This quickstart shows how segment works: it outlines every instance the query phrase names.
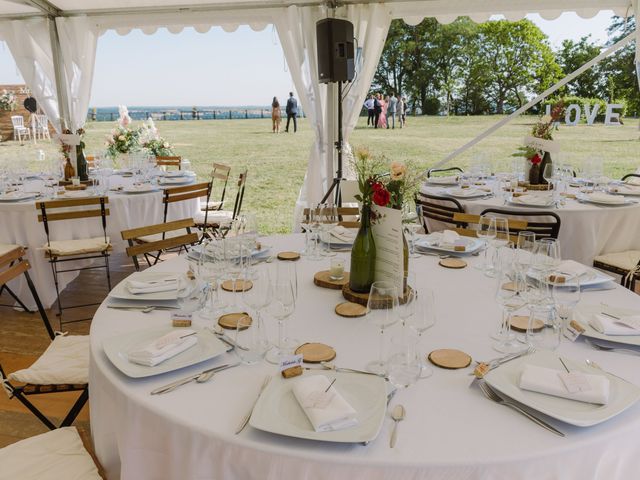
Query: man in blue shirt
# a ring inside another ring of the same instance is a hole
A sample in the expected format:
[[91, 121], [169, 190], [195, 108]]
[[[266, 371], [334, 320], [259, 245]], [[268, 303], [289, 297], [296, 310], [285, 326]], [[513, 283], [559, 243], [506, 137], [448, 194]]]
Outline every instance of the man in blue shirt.
[[297, 99], [294, 97], [293, 92], [290, 92], [290, 96], [287, 102], [286, 106], [287, 122], [285, 132], [289, 131], [290, 120], [293, 119], [294, 133], [297, 132], [297, 116], [298, 110]]

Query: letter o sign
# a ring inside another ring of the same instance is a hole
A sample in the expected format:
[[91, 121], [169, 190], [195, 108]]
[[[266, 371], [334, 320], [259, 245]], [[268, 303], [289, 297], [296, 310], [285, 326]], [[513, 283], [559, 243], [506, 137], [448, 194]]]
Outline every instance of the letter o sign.
[[581, 107], [576, 104], [572, 104], [568, 106], [566, 111], [565, 120], [567, 126], [576, 126], [579, 122], [581, 115]]

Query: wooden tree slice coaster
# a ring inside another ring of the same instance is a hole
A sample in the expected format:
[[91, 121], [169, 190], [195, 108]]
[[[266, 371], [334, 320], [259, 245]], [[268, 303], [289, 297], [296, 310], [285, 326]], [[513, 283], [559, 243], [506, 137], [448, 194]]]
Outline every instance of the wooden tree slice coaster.
[[336, 356], [335, 350], [331, 347], [322, 343], [306, 343], [295, 349], [295, 354], [299, 354], [303, 355], [303, 361], [307, 363], [318, 363], [333, 360]]
[[339, 280], [333, 280], [330, 278], [330, 274], [329, 270], [317, 272], [314, 276], [314, 284], [320, 287], [339, 290], [343, 288], [343, 286], [349, 283], [349, 272], [344, 272], [343, 279]]
[[357, 303], [349, 302], [344, 302], [339, 304], [335, 308], [335, 313], [342, 317], [351, 318], [361, 317], [367, 314], [367, 307], [363, 305]]
[[301, 255], [297, 252], [289, 251], [284, 251], [286, 252], [281, 252], [277, 254], [277, 258], [280, 260], [291, 261], [295, 261], [299, 259]]
[[251, 289], [253, 285], [250, 280], [237, 280], [235, 283], [235, 291], [234, 288], [234, 280], [226, 280], [221, 284], [221, 288], [226, 291], [231, 292], [242, 292], [247, 291]]
[[447, 369], [459, 369], [468, 367], [472, 360], [471, 356], [459, 350], [453, 349], [438, 349], [440, 350], [435, 350], [430, 353], [427, 358], [433, 364], [439, 367]]
[[[517, 315], [511, 318], [510, 324], [512, 330], [523, 333], [526, 333], [528, 328], [529, 322], [529, 316]], [[541, 331], [545, 326], [544, 322], [540, 319], [534, 319], [534, 322], [532, 326], [532, 331], [537, 332]]]
[[[237, 312], [235, 313], [231, 313], [223, 315], [218, 319], [218, 323], [222, 328], [229, 329], [236, 329], [239, 320], [245, 317], [248, 317], [250, 321], [249, 325], [253, 322], [249, 314], [245, 312]], [[245, 328], [243, 330], [249, 327], [248, 326]]]
[[467, 262], [461, 259], [457, 258], [445, 258], [447, 259], [442, 259], [439, 261], [439, 265], [446, 268], [455, 269], [461, 269], [466, 267], [467, 266]]
[[[348, 282], [342, 289], [343, 297], [350, 302], [357, 303], [364, 306], [368, 305], [369, 296], [368, 292], [364, 293], [356, 292], [350, 289]], [[403, 304], [405, 303], [408, 296], [408, 292], [412, 289], [408, 286], [404, 296], [400, 299], [400, 303]]]

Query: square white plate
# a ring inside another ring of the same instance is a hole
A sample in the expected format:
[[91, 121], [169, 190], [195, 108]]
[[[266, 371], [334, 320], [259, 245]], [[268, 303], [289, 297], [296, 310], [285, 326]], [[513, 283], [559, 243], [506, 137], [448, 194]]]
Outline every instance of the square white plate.
[[173, 371], [208, 360], [228, 351], [231, 347], [222, 342], [212, 333], [204, 329], [193, 328], [197, 333], [198, 342], [194, 346], [159, 364], [152, 367], [136, 364], [129, 361], [127, 356], [129, 352], [150, 342], [175, 329], [171, 327], [153, 327], [155, 328], [130, 332], [103, 340], [103, 348], [108, 358], [116, 368], [126, 375], [133, 378], [142, 378]]
[[159, 280], [169, 277], [178, 277], [182, 275], [178, 273], [156, 272], [135, 272], [115, 286], [109, 294], [109, 297], [127, 300], [137, 300], [141, 301], [158, 300], [176, 300], [190, 294], [190, 288], [194, 286], [185, 280], [187, 287], [180, 290], [172, 290], [161, 292], [133, 294], [127, 289], [127, 282], [131, 280], [144, 282], [148, 281]]
[[12, 193], [4, 194], [0, 195], [0, 202], [17, 202], [27, 200], [35, 199], [39, 195], [37, 193], [29, 192], [25, 192], [21, 193], [11, 192]]
[[521, 374], [526, 364], [530, 364], [565, 371], [556, 353], [545, 351], [539, 351], [504, 364], [488, 373], [485, 377], [485, 381], [494, 389], [522, 404], [554, 418], [572, 425], [583, 427], [591, 426], [605, 421], [621, 413], [640, 399], [640, 388], [619, 378], [590, 367], [585, 364], [562, 357], [564, 362], [571, 371], [575, 370], [593, 374], [602, 374], [610, 380], [610, 396], [608, 405], [596, 405], [520, 389], [518, 385]]
[[159, 184], [164, 186], [173, 185], [184, 185], [189, 184], [193, 182], [195, 177], [187, 176], [183, 176], [181, 177], [161, 177], [158, 182]]
[[439, 252], [443, 252], [454, 255], [463, 255], [472, 254], [482, 248], [483, 244], [482, 240], [475, 238], [461, 236], [460, 239], [461, 243], [465, 246], [465, 251], [455, 251], [453, 245], [439, 245], [438, 241], [439, 236], [434, 236], [434, 234], [430, 234], [422, 237], [415, 241], [415, 245], [419, 249], [426, 249]]
[[581, 193], [576, 195], [577, 200], [583, 203], [587, 203], [604, 206], [613, 206], [613, 207], [630, 205], [638, 202], [633, 200], [624, 198], [624, 202], [619, 202], [620, 196], [618, 195], [610, 195], [612, 201], [605, 201], [595, 200], [590, 197], [586, 194]]
[[[589, 323], [589, 319], [591, 315], [602, 312], [603, 307], [599, 305], [579, 305], [575, 310], [575, 318], [585, 329], [584, 336], [608, 342], [636, 346], [640, 346], [640, 335], [609, 335], [603, 334], [594, 329]], [[607, 307], [606, 311], [616, 315], [634, 314], [638, 314], [637, 310]]]
[[[602, 272], [595, 269], [589, 269], [588, 271], [579, 276], [580, 286], [585, 287], [598, 285], [609, 282], [615, 280], [614, 278]], [[540, 274], [531, 269], [527, 272], [527, 276], [536, 280], [540, 280]], [[568, 282], [564, 284], [569, 287], [576, 282]]]
[[316, 432], [294, 395], [292, 389], [295, 379], [284, 379], [279, 376], [273, 378], [258, 400], [250, 420], [250, 425], [257, 429], [285, 436], [321, 441], [345, 443], [365, 443], [373, 440], [378, 436], [386, 414], [386, 387], [384, 379], [378, 376], [341, 372], [316, 372], [306, 371], [303, 375], [325, 375], [331, 380], [337, 378], [335, 386], [348, 403], [357, 411], [358, 425], [342, 430], [326, 432]]
[[431, 177], [426, 180], [426, 185], [430, 185], [451, 186], [459, 184], [459, 177], [446, 176], [444, 177]]
[[520, 197], [516, 197], [510, 196], [508, 201], [511, 205], [532, 208], [544, 208], [553, 207], [555, 203], [551, 197], [543, 199], [546, 201], [537, 204], [529, 203], [521, 201]]
[[123, 188], [120, 192], [126, 194], [142, 194], [156, 192], [160, 190], [157, 186], [149, 185], [148, 186], [140, 187], [128, 186]]
[[492, 192], [474, 188], [450, 188], [443, 191], [446, 195], [456, 198], [460, 198], [462, 199], [469, 198], [478, 198], [492, 195]]

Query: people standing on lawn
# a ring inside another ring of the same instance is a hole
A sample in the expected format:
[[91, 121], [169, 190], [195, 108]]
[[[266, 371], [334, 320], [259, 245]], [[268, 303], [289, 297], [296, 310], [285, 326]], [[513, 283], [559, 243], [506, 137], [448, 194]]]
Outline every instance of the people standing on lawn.
[[398, 94], [396, 98], [397, 98], [396, 114], [399, 122], [399, 127], [402, 128], [404, 127], [404, 123], [405, 109], [406, 105], [400, 94]]
[[[393, 91], [387, 98], [387, 129], [390, 129], [389, 123], [391, 123], [391, 128], [395, 129], [395, 118], [397, 109], [397, 105], [398, 101]], [[388, 120], [391, 119], [391, 122]]]
[[370, 126], [375, 126], [374, 120], [375, 116], [375, 110], [374, 106], [375, 102], [373, 94], [370, 94], [368, 98], [364, 101], [364, 106], [367, 110], [368, 115], [367, 122], [367, 126], [372, 125]]
[[298, 107], [297, 100], [294, 96], [292, 91], [289, 94], [289, 98], [286, 105], [287, 122], [286, 125], [285, 132], [289, 132], [290, 119], [293, 119], [294, 133], [297, 132], [297, 121]]
[[381, 110], [377, 125], [378, 128], [386, 128], [387, 126], [387, 119], [386, 121], [387, 109], [388, 105], [387, 102], [388, 98], [383, 100], [381, 94], [378, 94], [378, 99], [380, 103], [381, 107]]
[[278, 99], [274, 95], [271, 107], [272, 105], [272, 133], [280, 133], [281, 115], [280, 105]]
[[379, 93], [376, 95], [374, 95], [374, 128], [378, 129], [379, 119], [380, 121], [380, 116], [382, 112], [381, 96]]

